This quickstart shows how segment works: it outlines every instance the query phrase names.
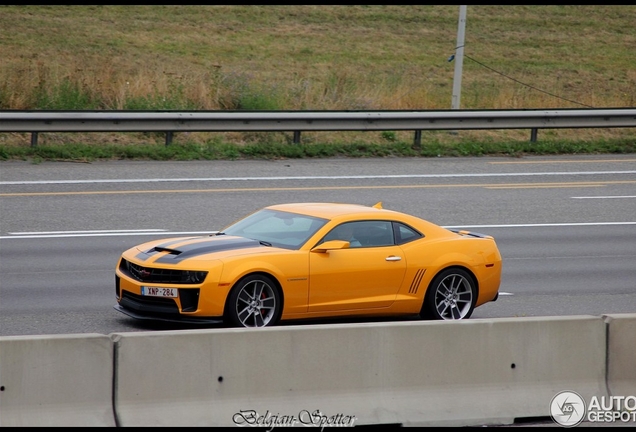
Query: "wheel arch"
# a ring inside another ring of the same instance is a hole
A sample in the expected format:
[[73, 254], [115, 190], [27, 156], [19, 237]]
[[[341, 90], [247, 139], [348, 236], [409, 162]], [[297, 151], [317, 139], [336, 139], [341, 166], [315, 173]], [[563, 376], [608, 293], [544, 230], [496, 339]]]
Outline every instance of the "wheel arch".
[[432, 293], [430, 289], [433, 285], [437, 278], [441, 273], [450, 269], [460, 269], [464, 271], [469, 275], [471, 279], [474, 284], [476, 293], [475, 297], [476, 301], [479, 297], [479, 283], [478, 279], [473, 271], [468, 267], [464, 265], [458, 264], [454, 264], [439, 269], [431, 278], [430, 281], [426, 287], [426, 292], [423, 297], [422, 304], [422, 311], [426, 306], [427, 301]]
[[463, 270], [468, 274], [475, 285], [476, 294], [479, 298], [479, 281], [474, 273], [470, 268], [463, 265], [458, 264], [454, 264], [446, 267], [441, 268], [435, 273], [426, 287], [426, 293], [423, 301], [426, 302], [426, 298], [428, 297], [430, 292], [429, 289], [433, 284], [438, 276], [444, 271], [456, 268], [457, 269]]
[[275, 285], [275, 289], [277, 290], [281, 300], [281, 312], [280, 316], [282, 317], [282, 312], [284, 308], [285, 299], [283, 290], [280, 282], [276, 276], [269, 272], [259, 270], [247, 273], [243, 275], [234, 282], [228, 291], [224, 304], [223, 311], [223, 317], [226, 317], [227, 313], [227, 310], [231, 295], [230, 295], [237, 285], [241, 282], [246, 278], [252, 276], [257, 276], [261, 275], [267, 277], [273, 281]]

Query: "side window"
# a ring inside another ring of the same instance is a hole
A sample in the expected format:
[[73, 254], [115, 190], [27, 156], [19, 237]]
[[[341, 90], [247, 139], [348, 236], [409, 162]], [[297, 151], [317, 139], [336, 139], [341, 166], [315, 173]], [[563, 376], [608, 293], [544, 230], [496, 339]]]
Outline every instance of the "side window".
[[354, 235], [361, 244], [362, 247], [373, 247], [394, 245], [394, 237], [391, 221], [361, 221], [356, 223]]
[[326, 235], [320, 243], [334, 239], [350, 241], [350, 248], [386, 246], [395, 244], [391, 221], [357, 221], [344, 223], [336, 227]]
[[396, 244], [402, 244], [407, 243], [420, 238], [424, 236], [408, 226], [401, 223], [395, 222], [394, 224], [394, 228], [396, 240]]
[[341, 240], [350, 242], [350, 248], [361, 247], [361, 244], [355, 235], [356, 231], [359, 230], [359, 226], [360, 222], [349, 222], [338, 225], [327, 234], [320, 243], [327, 241], [334, 240]]

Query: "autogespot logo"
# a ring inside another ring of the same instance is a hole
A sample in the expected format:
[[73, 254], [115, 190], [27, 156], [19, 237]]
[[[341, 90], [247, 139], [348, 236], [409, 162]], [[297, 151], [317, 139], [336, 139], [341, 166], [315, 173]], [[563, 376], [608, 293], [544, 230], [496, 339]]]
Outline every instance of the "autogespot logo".
[[586, 411], [586, 405], [584, 400], [578, 393], [571, 391], [562, 391], [554, 396], [550, 404], [550, 413], [553, 420], [561, 426], [570, 427], [579, 425], [585, 417]]

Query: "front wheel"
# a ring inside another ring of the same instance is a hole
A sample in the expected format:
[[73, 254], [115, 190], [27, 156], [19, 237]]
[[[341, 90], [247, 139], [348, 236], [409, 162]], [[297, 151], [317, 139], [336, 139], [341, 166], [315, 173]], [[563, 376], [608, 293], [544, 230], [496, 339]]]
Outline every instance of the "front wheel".
[[271, 278], [264, 275], [252, 275], [246, 277], [239, 281], [231, 291], [226, 310], [228, 323], [233, 326], [244, 327], [262, 327], [274, 325], [278, 320], [280, 316], [282, 308], [282, 300], [276, 285]]
[[475, 284], [471, 276], [465, 270], [458, 268], [451, 268], [443, 271], [434, 278], [428, 289], [421, 314], [423, 318], [439, 320], [460, 320], [469, 318], [473, 312], [477, 298], [477, 292]]

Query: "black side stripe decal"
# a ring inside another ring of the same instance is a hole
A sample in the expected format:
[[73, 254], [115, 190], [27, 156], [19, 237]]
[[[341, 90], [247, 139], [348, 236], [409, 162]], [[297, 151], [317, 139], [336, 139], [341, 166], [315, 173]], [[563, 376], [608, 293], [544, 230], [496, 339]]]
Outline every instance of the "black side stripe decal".
[[426, 271], [426, 269], [419, 269], [416, 273], [414, 278], [411, 283], [411, 285], [409, 290], [409, 294], [413, 294], [417, 293], [421, 281]]

